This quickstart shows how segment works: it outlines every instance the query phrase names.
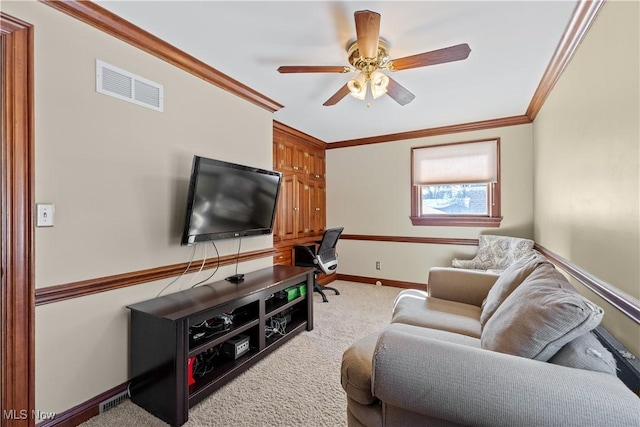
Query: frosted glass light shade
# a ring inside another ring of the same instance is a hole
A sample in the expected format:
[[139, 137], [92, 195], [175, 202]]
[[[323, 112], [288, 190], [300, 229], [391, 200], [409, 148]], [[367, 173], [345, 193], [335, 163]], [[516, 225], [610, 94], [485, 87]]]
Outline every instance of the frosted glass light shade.
[[366, 77], [363, 73], [359, 73], [355, 78], [348, 81], [347, 85], [351, 95], [356, 98], [360, 100], [364, 100], [366, 95], [367, 83]]

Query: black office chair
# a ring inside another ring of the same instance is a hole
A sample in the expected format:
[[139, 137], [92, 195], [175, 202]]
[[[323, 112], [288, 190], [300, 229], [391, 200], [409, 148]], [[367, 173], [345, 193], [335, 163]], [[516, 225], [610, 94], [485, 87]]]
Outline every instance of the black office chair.
[[306, 246], [298, 245], [294, 246], [295, 265], [299, 266], [314, 267], [314, 284], [313, 289], [321, 295], [324, 303], [328, 301], [324, 291], [329, 290], [334, 291], [337, 296], [340, 292], [336, 289], [328, 286], [320, 287], [317, 282], [317, 274], [335, 274], [338, 263], [337, 255], [335, 248], [339, 238], [345, 227], [339, 227], [326, 230], [320, 243], [317, 252], [315, 250], [315, 245], [311, 246]]

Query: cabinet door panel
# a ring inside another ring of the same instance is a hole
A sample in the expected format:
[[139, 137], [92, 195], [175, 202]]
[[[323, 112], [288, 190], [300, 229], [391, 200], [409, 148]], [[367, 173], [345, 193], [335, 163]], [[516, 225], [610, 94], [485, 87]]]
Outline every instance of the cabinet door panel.
[[289, 173], [285, 173], [282, 179], [281, 190], [278, 204], [279, 204], [277, 215], [278, 227], [278, 238], [281, 240], [291, 239], [296, 237], [296, 227], [295, 220], [297, 216], [295, 211], [296, 205], [295, 175]]
[[325, 228], [325, 201], [326, 193], [324, 184], [320, 182], [309, 182], [310, 194], [310, 233], [314, 235], [318, 235], [323, 233]]
[[296, 201], [297, 209], [295, 209], [297, 226], [296, 227], [297, 237], [304, 237], [309, 231], [309, 222], [310, 224], [309, 209], [310, 205], [309, 198], [309, 187], [306, 182], [303, 174], [295, 174], [295, 183], [297, 199]]

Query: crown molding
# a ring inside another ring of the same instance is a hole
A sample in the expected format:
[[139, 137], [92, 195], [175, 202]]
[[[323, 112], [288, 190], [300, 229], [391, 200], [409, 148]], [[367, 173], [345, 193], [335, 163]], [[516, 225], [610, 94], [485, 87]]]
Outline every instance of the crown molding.
[[110, 35], [159, 58], [220, 88], [236, 95], [271, 112], [275, 112], [284, 106], [221, 72], [179, 49], [90, 1], [70, 0], [61, 1], [57, 0], [38, 0], [38, 1], [94, 27]]
[[502, 118], [459, 124], [439, 127], [377, 136], [372, 137], [348, 140], [330, 143], [327, 144], [327, 149], [343, 148], [364, 145], [388, 142], [394, 142], [403, 140], [430, 137], [447, 134], [467, 132], [497, 128], [531, 123], [531, 120], [525, 115], [521, 115]]
[[298, 130], [278, 121], [273, 120], [273, 129], [289, 134], [319, 148], [326, 149], [327, 147], [327, 143], [319, 139]]
[[533, 122], [541, 109], [545, 101], [571, 59], [596, 17], [601, 8], [604, 4], [606, 0], [586, 1], [582, 0], [577, 4], [567, 27], [556, 49], [532, 99], [525, 114]]

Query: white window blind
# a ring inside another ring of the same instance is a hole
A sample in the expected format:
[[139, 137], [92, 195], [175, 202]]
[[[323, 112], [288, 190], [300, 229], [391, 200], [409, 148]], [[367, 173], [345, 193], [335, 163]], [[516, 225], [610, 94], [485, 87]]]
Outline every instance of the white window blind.
[[415, 148], [412, 151], [413, 185], [464, 184], [490, 183], [497, 182], [498, 166], [498, 140], [493, 140]]

